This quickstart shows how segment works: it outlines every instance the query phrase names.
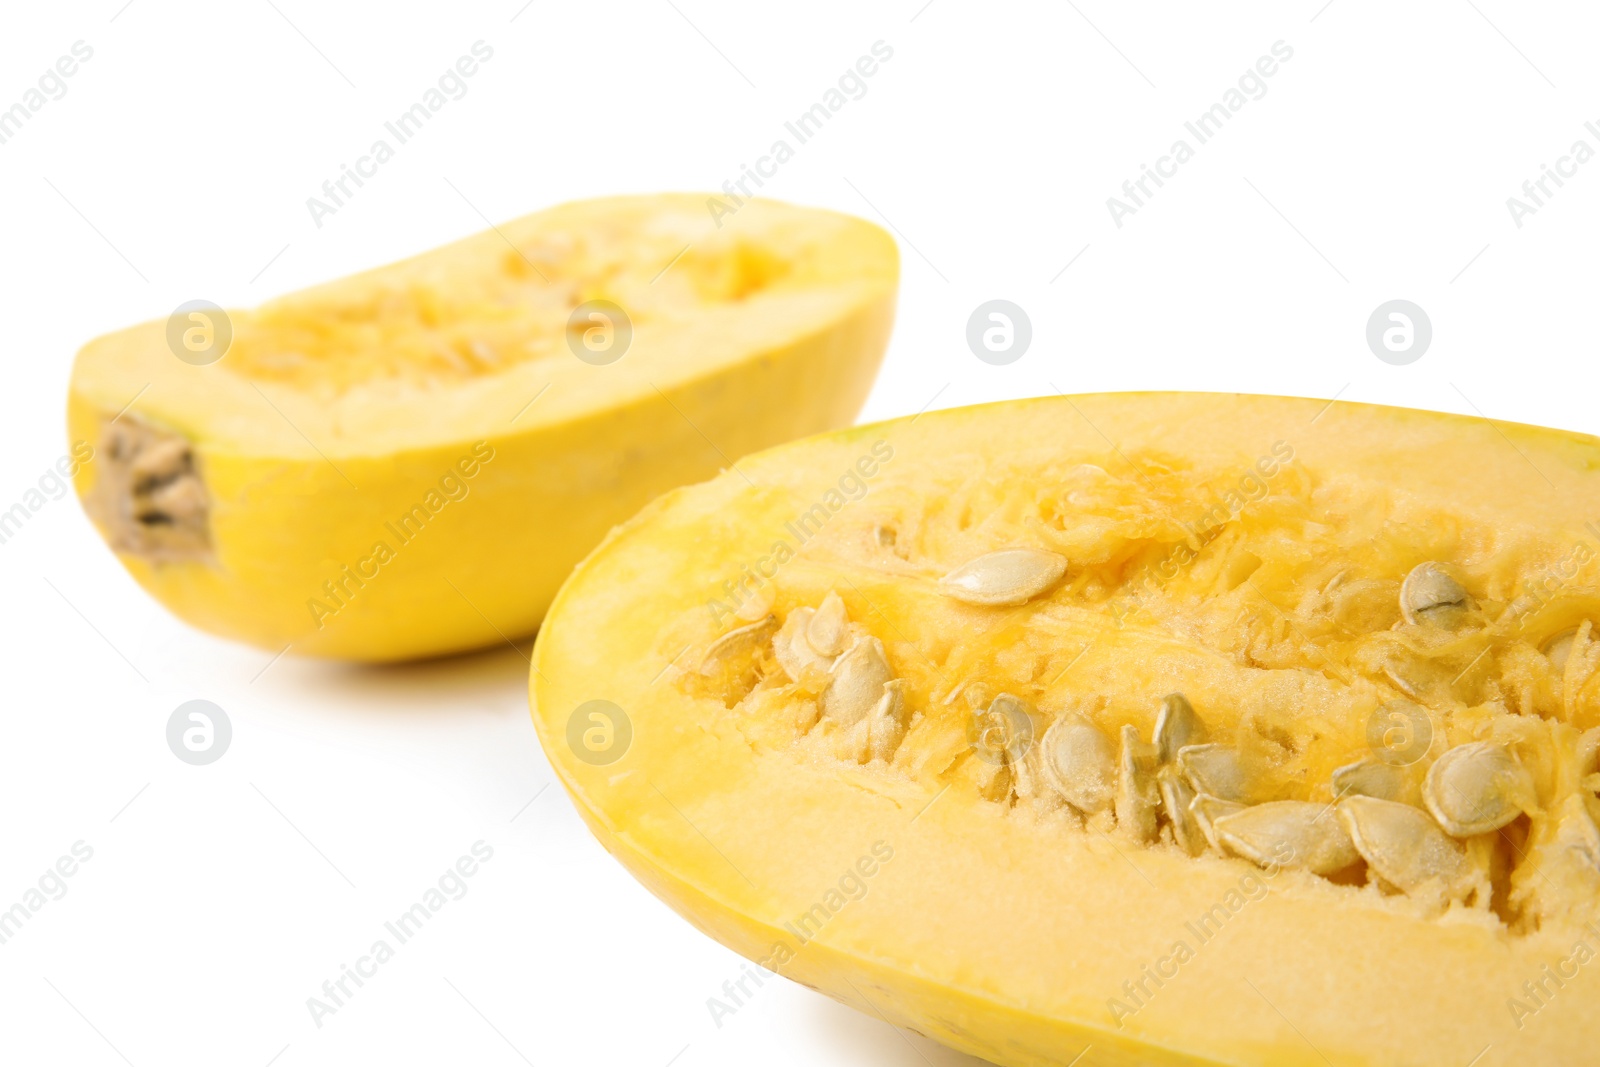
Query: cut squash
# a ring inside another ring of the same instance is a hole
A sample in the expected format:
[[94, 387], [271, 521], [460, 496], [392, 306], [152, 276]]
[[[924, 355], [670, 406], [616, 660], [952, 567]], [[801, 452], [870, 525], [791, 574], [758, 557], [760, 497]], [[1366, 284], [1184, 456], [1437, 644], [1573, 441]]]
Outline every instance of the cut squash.
[[1153, 393], [1050, 398], [939, 412], [794, 442], [743, 460], [738, 471], [667, 494], [611, 534], [568, 579], [538, 637], [530, 685], [535, 724], [552, 763], [594, 834], [637, 878], [705, 932], [768, 969], [995, 1064], [1439, 1065], [1591, 1063], [1600, 1027], [1600, 441], [1584, 435], [1404, 409], [1270, 397]]
[[872, 383], [892, 324], [899, 260], [891, 237], [874, 225], [833, 213], [756, 200], [716, 226], [698, 196], [664, 195], [579, 202], [529, 216], [403, 262], [287, 296], [249, 312], [180, 314], [93, 340], [77, 356], [70, 387], [69, 432], [98, 450], [76, 482], [103, 535], [138, 581], [179, 616], [203, 629], [277, 650], [363, 660], [403, 659], [485, 646], [533, 631], [567, 571], [613, 526], [665, 489], [708, 477], [745, 453], [852, 421]]

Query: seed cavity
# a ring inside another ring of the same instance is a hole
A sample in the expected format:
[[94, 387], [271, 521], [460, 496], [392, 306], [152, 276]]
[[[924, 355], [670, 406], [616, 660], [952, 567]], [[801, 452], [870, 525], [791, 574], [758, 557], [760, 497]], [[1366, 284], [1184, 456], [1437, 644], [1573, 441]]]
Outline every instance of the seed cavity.
[[1525, 811], [1532, 812], [1535, 807], [1533, 777], [1513, 756], [1507, 746], [1491, 742], [1473, 742], [1450, 749], [1432, 765], [1423, 784], [1423, 799], [1428, 810], [1447, 833], [1454, 837], [1463, 838], [1496, 830], [1509, 824]]
[[[1278, 717], [1225, 711], [1210, 724], [1181, 691], [1160, 698], [1152, 730], [1106, 718], [1105, 708], [1124, 708], [1123, 696], [1062, 697], [1043, 640], [1080, 623], [1067, 612], [1045, 612], [1030, 620], [1028, 640], [984, 647], [998, 670], [976, 676], [958, 634], [931, 643], [932, 675], [951, 663], [961, 671], [955, 686], [913, 666], [908, 680], [895, 679], [881, 641], [852, 619], [836, 589], [815, 606], [793, 608], [778, 628], [771, 616], [720, 637], [707, 658], [729, 657], [771, 635], [773, 655], [810, 711], [801, 732], [822, 721], [821, 738], [840, 758], [859, 765], [892, 764], [911, 730], [908, 690], [927, 693], [930, 738], [968, 717], [968, 753], [931, 746], [933, 772], [1045, 826], [1074, 825], [1119, 832], [1139, 844], [1199, 857], [1210, 851], [1268, 868], [1297, 870], [1352, 888], [1365, 882], [1370, 901], [1401, 893], [1424, 905], [1466, 904], [1512, 929], [1537, 929], [1540, 916], [1522, 860], [1563, 865], [1543, 881], [1600, 892], [1600, 727], [1578, 738], [1573, 725], [1591, 722], [1595, 654], [1588, 621], [1531, 644], [1499, 666], [1532, 664], [1528, 674], [1497, 673], [1493, 659], [1465, 685], [1457, 685], [1483, 657], [1481, 643], [1447, 636], [1475, 619], [1485, 642], [1499, 642], [1508, 606], [1496, 600], [1479, 605], [1445, 565], [1430, 561], [1413, 568], [1400, 587], [1401, 624], [1392, 625], [1393, 575], [1354, 577], [1342, 570], [1322, 589], [1349, 602], [1345, 618], [1380, 620], [1349, 662], [1386, 692], [1383, 677], [1418, 703], [1397, 699], [1369, 717], [1364, 754], [1316, 781], [1307, 773], [1329, 755], [1359, 744], [1363, 702], [1301, 716], [1294, 692], [1272, 683], [1238, 692], [1280, 701]], [[972, 558], [939, 580], [940, 593], [965, 604], [1021, 605], [1048, 593], [1069, 574], [1066, 556], [1036, 548], [1007, 548]], [[1551, 720], [1547, 746], [1533, 727], [1455, 746], [1428, 765], [1436, 723], [1476, 723], [1479, 705], [1498, 702]], [[1254, 669], [1279, 670], [1281, 630], [1253, 633], [1246, 657]], [[1102, 577], [1091, 571], [1083, 577], [1090, 610]], [[868, 527], [880, 548], [897, 543], [882, 527]], [[1498, 838], [1491, 836], [1525, 814], [1532, 822]], [[1552, 694], [1567, 701], [1565, 715], [1548, 710]]]
[[1405, 621], [1414, 625], [1435, 627], [1453, 631], [1464, 622], [1472, 606], [1471, 599], [1465, 588], [1435, 562], [1429, 561], [1418, 565], [1407, 575], [1400, 592], [1400, 608]]
[[946, 596], [964, 603], [986, 606], [1011, 606], [1023, 604], [1053, 588], [1065, 575], [1069, 563], [1064, 556], [1050, 551], [1028, 548], [1009, 548], [978, 556], [945, 575], [939, 582], [940, 591]]
[[138, 452], [129, 467], [134, 493], [145, 493], [173, 482], [187, 473], [191, 466], [191, 452], [187, 442], [175, 437], [153, 443]]
[[1360, 857], [1347, 831], [1341, 824], [1330, 806], [1305, 801], [1284, 800], [1265, 803], [1220, 816], [1213, 823], [1214, 834], [1226, 850], [1268, 868], [1283, 867], [1306, 870], [1319, 875], [1330, 875], [1352, 866]]
[[114, 550], [155, 562], [180, 562], [210, 559], [209, 497], [191, 441], [180, 435], [125, 415], [103, 428], [100, 471], [85, 505], [93, 517], [104, 526]]

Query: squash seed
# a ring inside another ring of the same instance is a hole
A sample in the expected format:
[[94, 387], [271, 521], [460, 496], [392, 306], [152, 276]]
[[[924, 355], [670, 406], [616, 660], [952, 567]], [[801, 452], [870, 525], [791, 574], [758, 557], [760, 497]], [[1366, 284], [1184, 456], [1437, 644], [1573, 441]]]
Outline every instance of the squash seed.
[[1416, 684], [1401, 674], [1393, 664], [1385, 664], [1382, 669], [1383, 673], [1393, 686], [1405, 695], [1414, 699], [1420, 699], [1420, 695]]
[[1019, 764], [1025, 759], [1034, 742], [1034, 718], [1031, 706], [1025, 701], [1009, 693], [1002, 692], [994, 696], [984, 711], [975, 713], [970, 725], [969, 739], [980, 758], [996, 763]]
[[701, 662], [699, 670], [702, 675], [714, 675], [735, 655], [756, 649], [779, 627], [775, 616], [769, 615], [763, 619], [734, 629], [723, 635], [711, 644]]
[[1593, 727], [1580, 735], [1574, 760], [1574, 775], [1579, 782], [1579, 786], [1593, 794], [1600, 794], [1600, 727]]
[[1464, 846], [1447, 836], [1426, 812], [1406, 804], [1365, 796], [1349, 796], [1338, 802], [1338, 817], [1357, 850], [1375, 875], [1405, 893], [1416, 894], [1430, 883], [1435, 883], [1443, 895], [1458, 896], [1472, 875]]
[[1580, 796], [1568, 797], [1564, 807], [1564, 812], [1558, 828], [1557, 840], [1563, 843], [1569, 851], [1575, 854], [1592, 870], [1600, 873], [1600, 831], [1589, 809]]
[[869, 713], [858, 722], [839, 735], [836, 745], [837, 755], [862, 764], [877, 760], [890, 762], [906, 731], [906, 715], [901, 680], [896, 679], [884, 683], [881, 695]]
[[841, 726], [853, 726], [868, 715], [881, 698], [884, 685], [892, 679], [880, 639], [863, 635], [838, 658], [831, 669], [832, 677], [822, 695], [823, 715]]
[[1442, 828], [1452, 836], [1462, 838], [1496, 830], [1508, 824], [1534, 805], [1532, 776], [1512, 755], [1506, 746], [1492, 742], [1473, 742], [1458, 746], [1444, 753], [1430, 768], [1423, 785], [1423, 802]]
[[1173, 829], [1174, 839], [1180, 848], [1193, 857], [1206, 850], [1207, 839], [1189, 808], [1197, 794], [1184, 777], [1175, 769], [1169, 766], [1161, 769], [1158, 774], [1158, 786], [1164, 812]]
[[870, 733], [869, 750], [870, 759], [889, 762], [906, 734], [907, 718], [901, 680], [892, 680], [884, 684], [882, 696], [866, 720]]
[[192, 452], [188, 441], [179, 437], [171, 437], [164, 440], [158, 440], [138, 452], [130, 466], [132, 488], [135, 493], [146, 493], [180, 479], [193, 469]]
[[1332, 794], [1337, 799], [1347, 796], [1364, 796], [1387, 800], [1399, 800], [1404, 790], [1406, 773], [1400, 768], [1368, 757], [1341, 767], [1332, 772], [1331, 779]]
[[1007, 761], [993, 762], [981, 759], [970, 761], [978, 793], [983, 799], [995, 802], [1007, 801], [1011, 798], [1015, 778], [1012, 765]]
[[1206, 740], [1207, 729], [1183, 693], [1172, 693], [1164, 698], [1155, 724], [1153, 737], [1159, 761], [1164, 764], [1172, 762], [1181, 748], [1202, 743]]
[[1066, 802], [1085, 815], [1094, 815], [1112, 806], [1115, 798], [1117, 769], [1116, 755], [1110, 741], [1099, 728], [1081, 716], [1069, 714], [1061, 716], [1046, 732], [1041, 744], [1041, 761], [1044, 778]]
[[1332, 874], [1355, 864], [1360, 857], [1350, 838], [1331, 807], [1307, 801], [1283, 800], [1269, 802], [1217, 817], [1213, 823], [1214, 833], [1226, 850], [1268, 868], [1280, 867], [1305, 870], [1322, 875]]
[[1157, 809], [1159, 798], [1155, 777], [1157, 758], [1154, 746], [1144, 743], [1133, 724], [1123, 724], [1120, 737], [1119, 772], [1114, 808], [1118, 825], [1140, 842], [1154, 841], [1157, 835]]
[[1245, 801], [1252, 793], [1241, 754], [1236, 750], [1221, 744], [1193, 744], [1180, 747], [1177, 752], [1176, 765], [1195, 793], [1204, 794], [1226, 801]]
[[946, 596], [964, 603], [986, 606], [1010, 606], [1023, 604], [1047, 591], [1059, 582], [1066, 573], [1069, 561], [1058, 553], [1030, 548], [1011, 548], [988, 553], [977, 557], [956, 568], [939, 580], [940, 591]]
[[1600, 874], [1600, 832], [1582, 796], [1572, 795], [1562, 804], [1554, 842], [1565, 852], [1575, 857], [1588, 869]]
[[1033, 746], [1033, 715], [1027, 702], [1009, 693], [997, 693], [985, 708], [981, 701], [988, 688], [979, 683], [965, 687], [965, 696], [973, 711], [968, 726], [968, 739], [973, 760], [967, 765], [982, 798], [997, 802], [1008, 802], [1015, 796], [1032, 793], [1033, 783], [1029, 780], [1027, 763]]
[[1464, 587], [1434, 562], [1430, 561], [1415, 566], [1403, 582], [1399, 598], [1401, 611], [1405, 621], [1414, 625], [1428, 625], [1450, 630], [1457, 628], [1465, 619], [1471, 607], [1471, 599]]
[[1575, 642], [1577, 634], [1576, 629], [1569, 629], [1552, 637], [1545, 642], [1543, 650], [1554, 670], [1559, 673], [1563, 672]]
[[773, 639], [774, 656], [790, 680], [798, 682], [809, 671], [826, 671], [831, 664], [831, 660], [817, 654], [805, 636], [806, 629], [814, 613], [814, 609], [805, 606], [792, 610]]
[[837, 656], [843, 649], [847, 637], [849, 618], [842, 600], [835, 591], [831, 591], [812, 615], [805, 631], [809, 643], [818, 654], [827, 657]]
[[1041, 764], [1040, 746], [1034, 745], [1029, 747], [1021, 757], [1010, 763], [1014, 778], [1013, 791], [1018, 800], [1037, 800], [1046, 802], [1046, 807], [1055, 807], [1058, 796], [1052, 785], [1045, 779]]
[[746, 622], [757, 622], [771, 614], [776, 596], [775, 587], [769, 583], [759, 587], [742, 603], [735, 608], [734, 616]]
[[1215, 820], [1225, 815], [1245, 810], [1247, 805], [1202, 793], [1198, 793], [1190, 803], [1190, 813], [1208, 843], [1218, 851], [1222, 851], [1223, 847], [1215, 832]]

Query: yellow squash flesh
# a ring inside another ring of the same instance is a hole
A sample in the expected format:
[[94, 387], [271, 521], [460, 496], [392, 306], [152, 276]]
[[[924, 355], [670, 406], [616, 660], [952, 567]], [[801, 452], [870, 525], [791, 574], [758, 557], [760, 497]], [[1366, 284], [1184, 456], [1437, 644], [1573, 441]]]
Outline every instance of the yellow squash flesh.
[[[1600, 1039], [1600, 842], [1585, 836], [1599, 812], [1600, 685], [1600, 440], [1574, 433], [1403, 409], [1271, 397], [1153, 393], [1052, 398], [946, 411], [816, 437], [748, 457], [714, 480], [666, 494], [612, 533], [567, 580], [538, 636], [530, 685], [534, 720], [549, 758], [595, 836], [645, 885], [705, 932], [766, 968], [996, 1064], [1440, 1065], [1589, 1063]], [[1393, 707], [1417, 708], [1421, 745], [1395, 764], [1414, 795], [1442, 751], [1477, 739], [1503, 743], [1532, 783], [1517, 821], [1460, 846], [1484, 871], [1479, 892], [1449, 903], [1399, 891], [1359, 863], [1329, 877], [1208, 848], [1191, 857], [1166, 826], [1147, 844], [1109, 817], [1079, 818], [1018, 764], [1002, 779], [983, 758], [980, 709], [998, 692], [1019, 697], [1037, 725], [1080, 714], [1114, 739], [1128, 725], [1148, 743], [1164, 695], [1182, 690], [1217, 740], [1251, 754], [1265, 798], [1333, 805], [1333, 770], [1410, 744], [1394, 735]], [[892, 756], [864, 761], [826, 711], [832, 673], [792, 678], [775, 653], [797, 610], [822, 608], [836, 592], [861, 640], [880, 640], [909, 719]], [[1057, 553], [1070, 562], [1063, 580], [1022, 605], [963, 604], [938, 579], [978, 556], [1015, 546]], [[1406, 575], [1429, 560], [1457, 575], [1472, 601], [1456, 630], [1404, 621], [1397, 601]]]
[[[490, 645], [534, 630], [569, 569], [616, 523], [668, 488], [708, 477], [740, 454], [851, 422], [873, 381], [892, 323], [899, 263], [892, 239], [876, 226], [846, 216], [758, 200], [714, 224], [700, 196], [660, 195], [574, 203], [523, 218], [409, 260], [286, 296], [254, 310], [230, 312], [233, 342], [219, 362], [194, 366], [173, 354], [166, 321], [148, 323], [91, 341], [75, 360], [69, 397], [69, 433], [97, 450], [76, 481], [91, 516], [135, 578], [175, 613], [198, 627], [274, 650], [362, 660], [395, 660]], [[576, 310], [588, 301], [611, 301], [629, 316], [632, 340], [615, 361], [589, 354], [621, 335]]]

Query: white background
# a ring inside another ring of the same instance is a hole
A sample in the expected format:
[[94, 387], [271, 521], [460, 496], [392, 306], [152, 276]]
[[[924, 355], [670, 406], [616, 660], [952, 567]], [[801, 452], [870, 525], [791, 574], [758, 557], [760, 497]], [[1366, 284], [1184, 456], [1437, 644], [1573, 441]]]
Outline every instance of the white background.
[[[898, 327], [864, 419], [1057, 390], [1215, 389], [1381, 401], [1594, 431], [1597, 160], [1517, 228], [1505, 200], [1563, 154], [1600, 112], [1595, 16], [1576, 5], [1348, 0], [1242, 5], [978, 4], [948, 0], [794, 5], [645, 0], [631, 4], [316, 4], [303, 0], [98, 0], [11, 6], [0, 39], [0, 108], [12, 104], [79, 39], [95, 55], [0, 152], [6, 357], [0, 510], [19, 500], [66, 448], [62, 411], [72, 352], [87, 339], [200, 298], [237, 306], [416, 252], [552, 203], [606, 193], [715, 188], [758, 157], [878, 39], [895, 53], [854, 99], [768, 183], [767, 194], [865, 215], [901, 237], [903, 278]], [[0, 762], [0, 909], [11, 905], [80, 839], [94, 856], [0, 953], [0, 1062], [89, 1064], [582, 1063], [947, 1065], [972, 1062], [784, 981], [717, 1026], [705, 1003], [741, 965], [638, 887], [590, 838], [553, 778], [529, 724], [522, 653], [510, 650], [379, 671], [269, 656], [188, 630], [135, 588], [69, 497], [50, 504], [0, 550], [6, 688]], [[304, 203], [480, 38], [495, 50], [468, 88], [318, 230]], [[319, 1030], [305, 1003], [479, 839], [495, 855], [430, 925]], [[1116, 228], [1105, 204], [1280, 39], [1294, 57], [1143, 209]], [[163, 727], [178, 703], [212, 699], [232, 716], [233, 745], [216, 765], [191, 768], [167, 751]], [[1027, 309], [1033, 347], [1011, 366], [984, 365], [965, 347], [965, 321], [977, 303], [999, 296]], [[1433, 319], [1433, 347], [1409, 367], [1381, 363], [1364, 344], [1367, 316], [1390, 298], [1415, 300]]]

